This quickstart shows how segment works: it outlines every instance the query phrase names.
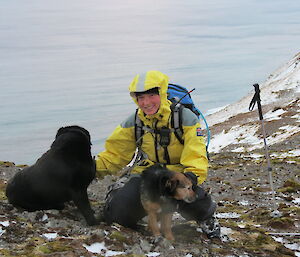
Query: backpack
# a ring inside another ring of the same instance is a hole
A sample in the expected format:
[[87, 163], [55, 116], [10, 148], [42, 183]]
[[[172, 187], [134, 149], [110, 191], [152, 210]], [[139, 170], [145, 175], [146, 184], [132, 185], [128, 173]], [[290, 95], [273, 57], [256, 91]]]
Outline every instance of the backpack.
[[171, 129], [166, 127], [162, 127], [159, 131], [151, 129], [145, 126], [138, 116], [137, 113], [138, 109], [136, 110], [135, 119], [135, 133], [136, 143], [139, 148], [142, 144], [142, 138], [145, 131], [160, 134], [160, 140], [159, 144], [165, 149], [165, 159], [169, 165], [169, 159], [168, 155], [167, 148], [170, 142], [170, 132], [173, 131], [176, 137], [182, 145], [184, 142], [183, 138], [182, 117], [182, 109], [187, 108], [197, 115], [198, 118], [202, 118], [206, 126], [207, 134], [207, 138], [206, 151], [210, 141], [210, 131], [208, 125], [204, 116], [201, 112], [195, 105], [191, 97], [190, 93], [196, 89], [189, 91], [184, 87], [176, 84], [168, 84], [167, 95], [168, 100], [172, 101], [171, 110]]

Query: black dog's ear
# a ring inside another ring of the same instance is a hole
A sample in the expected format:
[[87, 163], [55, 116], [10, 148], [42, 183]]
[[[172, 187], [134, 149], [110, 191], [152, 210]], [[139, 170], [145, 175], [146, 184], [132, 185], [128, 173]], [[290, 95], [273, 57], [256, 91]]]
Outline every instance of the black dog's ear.
[[90, 134], [89, 131], [84, 128], [77, 125], [71, 125], [73, 126], [68, 126], [59, 128], [56, 134], [55, 139], [56, 139], [61, 135], [68, 132], [73, 132], [84, 135], [87, 139], [90, 145], [92, 145], [91, 140]]
[[59, 138], [57, 137], [59, 136], [64, 133], [65, 133], [66, 127], [63, 127], [59, 128], [56, 134], [55, 139]]

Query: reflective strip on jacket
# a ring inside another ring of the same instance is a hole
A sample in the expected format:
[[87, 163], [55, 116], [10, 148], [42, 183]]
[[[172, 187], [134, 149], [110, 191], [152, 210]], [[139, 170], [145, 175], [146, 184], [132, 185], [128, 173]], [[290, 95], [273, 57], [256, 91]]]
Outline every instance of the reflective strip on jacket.
[[[199, 119], [193, 112], [184, 107], [182, 115], [182, 125], [184, 133], [183, 135], [184, 145], [180, 143], [172, 131], [171, 138], [168, 150], [171, 164], [166, 166], [171, 170], [185, 172], [191, 171], [197, 175], [199, 184], [204, 182], [207, 176], [207, 170], [208, 164], [204, 137], [201, 135]], [[130, 162], [136, 150], [135, 129], [135, 114], [133, 114], [116, 127], [105, 143], [105, 150], [98, 154], [96, 161], [97, 171], [109, 170], [110, 172], [117, 173]], [[146, 115], [138, 108], [138, 114], [144, 125], [154, 129], [155, 125], [159, 129], [164, 126], [171, 128], [170, 123], [170, 119], [171, 111], [170, 107], [171, 103], [167, 98], [168, 77], [159, 71], [150, 71], [143, 75], [137, 75], [129, 86], [129, 90], [133, 100], [137, 103], [134, 92], [142, 92], [157, 87], [159, 90], [161, 101], [160, 107], [157, 113], [153, 115]], [[157, 149], [158, 157], [157, 161], [155, 150], [155, 133], [145, 132], [142, 141], [142, 150], [147, 154], [148, 158], [144, 163], [145, 166], [138, 166], [133, 169], [132, 173], [139, 173], [147, 166], [152, 164], [157, 162], [162, 163], [167, 163], [164, 159], [164, 149], [158, 145]]]

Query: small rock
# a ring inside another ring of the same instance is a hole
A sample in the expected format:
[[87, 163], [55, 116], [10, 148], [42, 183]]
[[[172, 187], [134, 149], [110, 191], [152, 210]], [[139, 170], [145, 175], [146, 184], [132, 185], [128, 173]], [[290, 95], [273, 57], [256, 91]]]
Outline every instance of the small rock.
[[131, 254], [140, 254], [140, 255], [144, 254], [144, 253], [140, 245], [141, 244], [134, 244], [131, 248], [131, 249], [126, 250], [126, 253]]
[[152, 244], [151, 244], [146, 240], [141, 239], [140, 245], [141, 249], [145, 252], [150, 252], [152, 247]]

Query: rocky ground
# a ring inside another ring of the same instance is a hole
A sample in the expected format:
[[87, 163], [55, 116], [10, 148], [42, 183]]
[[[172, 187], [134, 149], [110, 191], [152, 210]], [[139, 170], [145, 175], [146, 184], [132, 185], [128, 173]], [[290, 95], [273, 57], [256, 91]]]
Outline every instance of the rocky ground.
[[[291, 154], [295, 144], [299, 145], [300, 138], [299, 134], [292, 137], [279, 145], [273, 145], [270, 150], [273, 171], [272, 172], [276, 197], [274, 202], [267, 169], [263, 151], [243, 153], [224, 152], [216, 154], [211, 154], [209, 176], [204, 186], [218, 203], [218, 211], [217, 215], [222, 228], [222, 239], [208, 239], [194, 222], [186, 222], [178, 215], [174, 215], [174, 226], [175, 242], [162, 241], [158, 244], [153, 244], [152, 238], [143, 226], [137, 231], [125, 228], [115, 224], [109, 226], [104, 223], [91, 227], [87, 226], [81, 215], [77, 211], [74, 205], [70, 204], [62, 211], [53, 210], [49, 211], [27, 212], [12, 207], [7, 201], [5, 194], [6, 181], [22, 168], [8, 162], [1, 162], [0, 169], [0, 256], [7, 256], [166, 256], [179, 257], [222, 256], [281, 256], [300, 256], [300, 194], [300, 156], [296, 154]], [[106, 188], [116, 177], [107, 176], [102, 180], [95, 180], [89, 187], [89, 195], [94, 211], [98, 212], [102, 204]]]

